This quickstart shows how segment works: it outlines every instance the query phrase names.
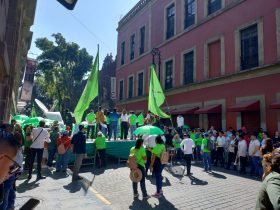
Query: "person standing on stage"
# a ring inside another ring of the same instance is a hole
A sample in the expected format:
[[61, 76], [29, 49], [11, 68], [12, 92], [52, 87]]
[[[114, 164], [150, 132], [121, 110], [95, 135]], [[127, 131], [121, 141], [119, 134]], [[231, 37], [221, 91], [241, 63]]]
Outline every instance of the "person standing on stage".
[[117, 112], [117, 109], [115, 108], [112, 110], [114, 111], [109, 114], [110, 122], [109, 136], [108, 140], [110, 141], [110, 140], [112, 136], [113, 133], [114, 135], [114, 140], [117, 140], [118, 136], [118, 123], [120, 116]]
[[94, 138], [94, 134], [96, 119], [96, 114], [95, 116], [94, 111], [92, 108], [89, 113], [88, 113], [86, 117], [86, 121], [88, 122], [87, 134], [87, 138], [93, 139]]
[[145, 119], [142, 113], [143, 112], [140, 112], [137, 118], [139, 119], [137, 119], [138, 123], [138, 124], [137, 128], [138, 127], [144, 126]]
[[184, 123], [184, 117], [182, 115], [178, 115], [177, 118], [177, 123], [178, 135], [179, 133], [180, 137], [183, 137], [183, 132], [182, 134]]
[[134, 131], [136, 130], [137, 118], [137, 117], [134, 112], [135, 111], [131, 111], [129, 117], [130, 132], [131, 134], [130, 138], [131, 140], [135, 139]]
[[121, 116], [121, 139], [126, 139], [127, 141], [128, 129], [128, 125], [129, 117], [125, 109], [123, 109]]
[[96, 125], [97, 127], [96, 132], [100, 131], [104, 134], [102, 135], [106, 135], [106, 128], [104, 127], [105, 123], [105, 117], [104, 112], [101, 106], [99, 106], [98, 111], [96, 114]]

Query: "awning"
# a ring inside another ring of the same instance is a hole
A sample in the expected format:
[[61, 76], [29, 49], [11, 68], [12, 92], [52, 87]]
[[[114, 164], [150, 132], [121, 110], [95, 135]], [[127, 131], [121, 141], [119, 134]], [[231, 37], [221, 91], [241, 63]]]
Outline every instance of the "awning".
[[252, 111], [256, 111], [260, 110], [260, 102], [258, 101], [252, 101], [254, 102], [249, 102], [237, 104], [228, 108], [227, 111], [230, 112], [235, 112]]
[[170, 112], [172, 116], [173, 115], [178, 115], [183, 114], [181, 115], [186, 114], [194, 114], [195, 111], [199, 109], [199, 107], [191, 107], [193, 108], [188, 108], [176, 109]]
[[195, 111], [194, 114], [208, 114], [217, 113], [221, 113], [222, 109], [222, 107], [220, 103], [219, 105], [215, 105], [201, 108]]
[[280, 102], [274, 102], [276, 103], [272, 103], [269, 107], [271, 109], [280, 109]]

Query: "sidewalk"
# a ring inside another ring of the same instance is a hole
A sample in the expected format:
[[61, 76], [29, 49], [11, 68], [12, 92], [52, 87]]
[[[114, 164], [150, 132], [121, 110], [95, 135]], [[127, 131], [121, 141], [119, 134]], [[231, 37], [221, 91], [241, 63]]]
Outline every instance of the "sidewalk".
[[19, 179], [16, 183], [17, 187], [16, 209], [18, 209], [29, 199], [33, 197], [38, 199], [42, 202], [34, 209], [39, 210], [73, 209], [78, 210], [110, 210], [110, 204], [103, 201], [102, 196], [91, 187], [88, 183], [84, 181], [80, 181], [72, 182], [72, 176], [68, 174], [71, 172], [69, 170], [67, 176], [66, 174], [53, 172], [47, 169], [42, 169], [42, 174], [48, 178], [36, 181], [36, 174], [34, 174], [31, 180], [27, 181], [27, 175], [25, 172]]

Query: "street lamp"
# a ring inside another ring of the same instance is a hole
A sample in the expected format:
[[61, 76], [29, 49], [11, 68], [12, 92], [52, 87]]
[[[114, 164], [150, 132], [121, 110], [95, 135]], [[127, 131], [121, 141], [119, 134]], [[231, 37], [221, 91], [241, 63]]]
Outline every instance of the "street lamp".
[[153, 48], [151, 52], [152, 56], [153, 56], [152, 61], [152, 62], [155, 66], [155, 58], [157, 55], [158, 59], [158, 78], [160, 82], [161, 76], [160, 77], [161, 69], [161, 54], [159, 49], [157, 48]]

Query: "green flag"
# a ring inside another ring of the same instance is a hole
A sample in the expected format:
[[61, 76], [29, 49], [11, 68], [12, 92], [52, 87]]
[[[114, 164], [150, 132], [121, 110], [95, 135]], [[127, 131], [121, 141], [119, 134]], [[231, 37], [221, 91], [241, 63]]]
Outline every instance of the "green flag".
[[156, 74], [154, 65], [151, 65], [150, 70], [150, 77], [149, 92], [148, 109], [154, 114], [160, 117], [161, 118], [170, 118], [170, 116], [163, 112], [160, 108], [160, 106], [164, 103], [165, 99], [165, 95], [164, 94], [159, 81]]
[[82, 120], [83, 115], [85, 111], [86, 110], [87, 110], [90, 104], [98, 95], [98, 84], [99, 64], [99, 50], [98, 50], [94, 63], [94, 64], [86, 85], [77, 105], [74, 111], [76, 122], [78, 125]]
[[31, 113], [31, 117], [36, 117], [37, 116], [36, 111], [34, 105], [34, 104], [33, 102]]

